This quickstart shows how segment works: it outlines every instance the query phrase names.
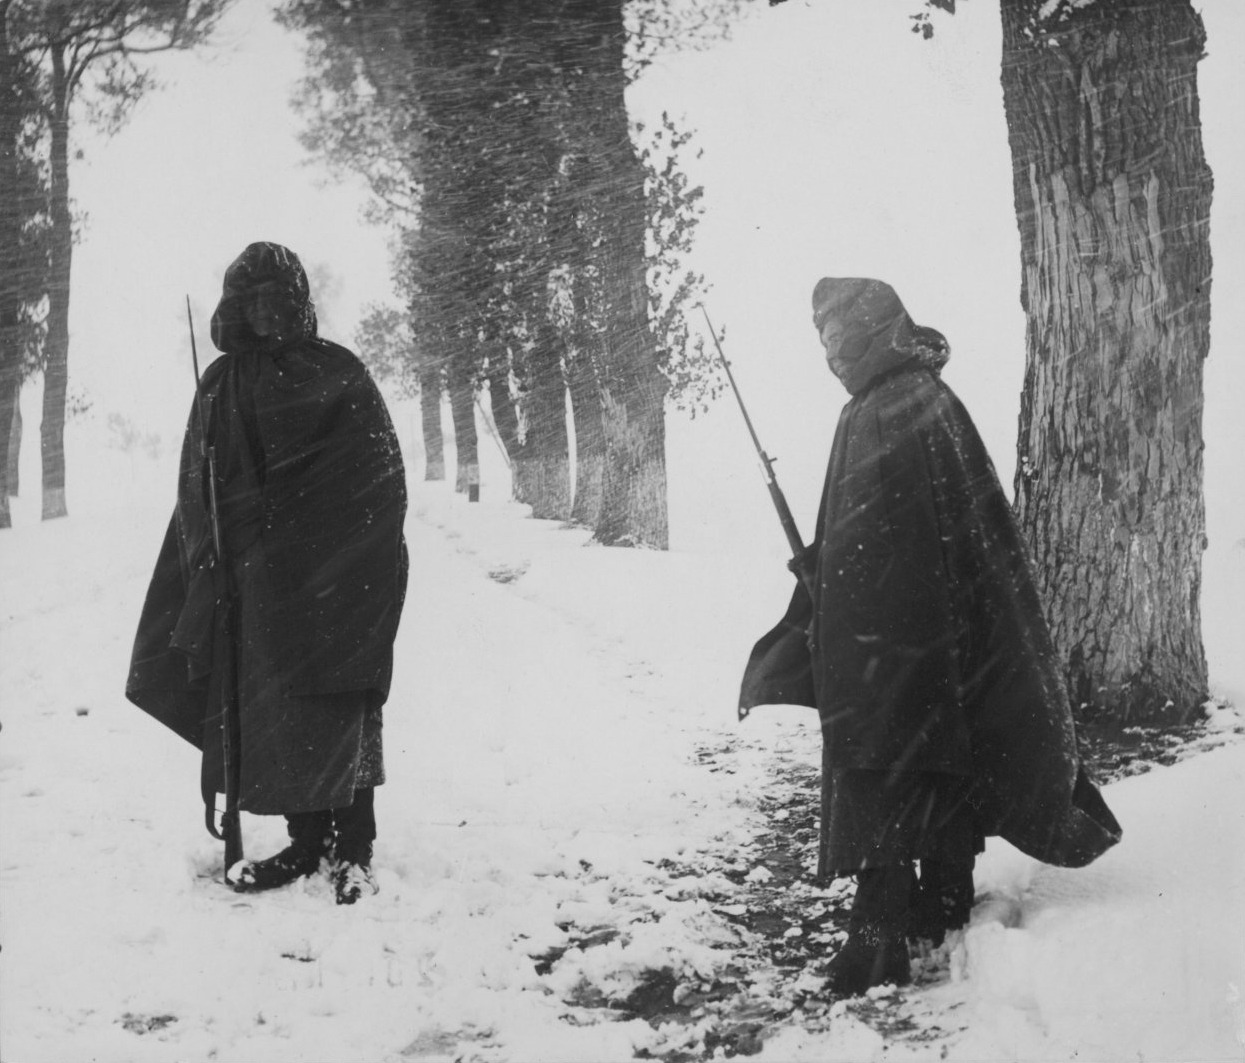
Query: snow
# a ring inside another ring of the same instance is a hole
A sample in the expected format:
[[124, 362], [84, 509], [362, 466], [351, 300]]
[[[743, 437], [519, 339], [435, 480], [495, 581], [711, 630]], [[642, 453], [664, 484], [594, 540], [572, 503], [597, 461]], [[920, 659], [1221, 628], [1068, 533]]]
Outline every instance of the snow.
[[[1205, 411], [1208, 548], [1201, 601], [1218, 747], [1105, 788], [1125, 840], [1089, 869], [1060, 872], [994, 841], [977, 868], [978, 903], [970, 927], [922, 962], [914, 988], [829, 1004], [816, 970], [778, 971], [746, 917], [766, 891], [778, 900], [779, 938], [833, 945], [834, 932], [810, 931], [800, 917], [843, 901], [844, 887], [789, 889], [765, 842], [818, 764], [818, 732], [809, 710], [767, 708], [735, 722], [735, 688], [749, 648], [787, 604], [784, 546], [737, 410], [724, 400], [702, 417], [668, 419], [672, 551], [605, 550], [506, 501], [506, 472], [492, 444], [481, 442], [482, 499], [476, 506], [421, 480], [414, 406], [393, 406], [412, 476], [412, 582], [384, 734], [389, 781], [378, 791], [377, 895], [339, 909], [322, 879], [244, 898], [219, 884], [221, 849], [203, 830], [195, 752], [123, 700], [130, 639], [172, 502], [176, 443], [190, 400], [183, 294], [190, 290], [202, 330], [224, 266], [250, 239], [277, 238], [333, 272], [346, 294], [321, 306], [329, 335], [347, 341], [361, 301], [384, 296], [384, 236], [357, 224], [358, 190], [317, 190], [299, 162], [284, 96], [298, 60], [253, 0], [230, 14], [227, 55], [169, 61], [170, 89], [146, 102], [121, 136], [74, 163], [74, 191], [91, 221], [76, 252], [71, 386], [85, 387], [95, 412], [69, 426], [69, 518], [38, 521], [38, 389], [27, 390], [22, 494], [0, 549], [0, 1058], [16, 1063], [191, 1061], [616, 1060], [646, 1054], [708, 1056], [727, 1019], [757, 1060], [1241, 1060], [1245, 1055], [1245, 744], [1233, 741], [1245, 702], [1245, 509], [1240, 491], [1245, 363], [1232, 354], [1245, 327], [1244, 189], [1238, 56], [1245, 5], [1206, 0], [1209, 57], [1198, 70], [1207, 153], [1214, 171], [1215, 298]], [[690, 165], [707, 189], [696, 262], [714, 285], [707, 303], [801, 528], [810, 528], [841, 394], [825, 372], [808, 321], [808, 293], [820, 275], [880, 275], [893, 282], [918, 321], [941, 328], [954, 345], [947, 377], [975, 417], [1005, 483], [1009, 482], [1023, 363], [1017, 240], [998, 77], [999, 27], [994, 4], [965, 4], [928, 45], [906, 32], [912, 2], [791, 2], [743, 24], [729, 44], [655, 68], [632, 93], [636, 114], [686, 113], [705, 156]], [[159, 456], [117, 450], [106, 429], [112, 412], [163, 435]], [[618, 1007], [660, 976], [683, 1011], [644, 1019]], [[283, 844], [279, 820], [244, 816], [247, 853], [261, 857]], [[253, 185], [258, 157], [271, 180]]]
[[1063, 7], [1075, 9], [1083, 8], [1091, 5], [1096, 0], [1046, 0], [1039, 9], [1036, 18], [1039, 22], [1048, 19]]
[[[171, 498], [169, 462], [125, 457], [72, 432], [71, 459], [95, 470], [69, 519], [42, 526], [22, 498], [0, 557], [4, 602], [0, 792], [3, 1058], [18, 1063], [66, 1061], [457, 1059], [609, 1060], [702, 1049], [714, 1018], [651, 1023], [615, 1009], [658, 971], [673, 979], [675, 1002], [688, 1001], [750, 955], [750, 1000], [771, 1003], [784, 986], [756, 956], [754, 935], [732, 918], [774, 873], [753, 855], [764, 821], [758, 804], [779, 771], [816, 764], [818, 731], [806, 710], [762, 709], [741, 725], [733, 720], [733, 690], [749, 643], [779, 608], [769, 555], [611, 550], [587, 545], [584, 531], [526, 518], [526, 508], [493, 499], [470, 505], [440, 484], [415, 483], [408, 532], [414, 567], [385, 732], [389, 780], [378, 792], [377, 895], [340, 909], [321, 878], [267, 894], [238, 896], [219, 883], [221, 849], [202, 829], [194, 751], [122, 699], [129, 640]], [[1245, 1049], [1245, 805], [1245, 743], [1232, 743], [1108, 787], [1105, 795], [1125, 827], [1125, 841], [1084, 871], [1049, 869], [994, 841], [978, 867], [975, 915], [916, 988], [787, 1013], [760, 1033], [757, 1060], [920, 1059], [933, 1043], [946, 1059], [1239, 1059]], [[283, 842], [278, 819], [243, 816], [248, 853], [262, 856]], [[740, 880], [679, 870], [710, 851], [738, 861]], [[821, 980], [809, 971], [795, 987], [815, 1000]], [[1242, 721], [1222, 705], [1214, 713], [1224, 732]], [[933, 1041], [898, 1032], [903, 1020]]]

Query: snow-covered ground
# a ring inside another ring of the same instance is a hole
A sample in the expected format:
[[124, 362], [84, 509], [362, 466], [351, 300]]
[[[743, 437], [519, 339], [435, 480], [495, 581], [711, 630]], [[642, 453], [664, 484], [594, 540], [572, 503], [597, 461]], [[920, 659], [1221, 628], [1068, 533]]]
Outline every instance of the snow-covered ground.
[[[769, 555], [609, 550], [586, 545], [584, 532], [526, 519], [524, 508], [494, 499], [472, 506], [437, 485], [415, 484], [408, 530], [414, 568], [385, 733], [389, 781], [378, 793], [378, 896], [338, 909], [323, 880], [243, 898], [217, 882], [221, 850], [202, 829], [194, 752], [122, 698], [130, 638], [172, 496], [169, 463], [127, 457], [76, 434], [72, 459], [92, 470], [69, 519], [43, 526], [23, 498], [1, 548], [0, 741], [0, 1055], [12, 1063], [95, 1061], [612, 1060], [703, 1051], [729, 1022], [765, 1015], [747, 1047], [761, 1060], [957, 1059], [1240, 1060], [1245, 1054], [1245, 744], [1233, 743], [1107, 787], [1106, 796], [1126, 829], [1123, 843], [1086, 871], [1056, 871], [993, 842], [980, 865], [974, 922], [932, 960], [916, 989], [828, 1006], [814, 972], [776, 975], [737, 915], [769, 872], [755, 841], [767, 826], [757, 803], [791, 771], [815, 765], [817, 732], [806, 712], [774, 709], [734, 722], [734, 690], [749, 643], [778, 611], [787, 590]], [[678, 1000], [734, 980], [734, 999], [650, 1021], [612, 1008], [662, 972]], [[248, 852], [262, 856], [283, 843], [279, 820], [243, 817]], [[832, 896], [804, 886], [791, 894], [791, 916]], [[739, 874], [687, 874], [710, 856]]]
[[[808, 711], [767, 709], [735, 723], [736, 682], [750, 644], [782, 611], [788, 592], [783, 545], [737, 411], [725, 401], [693, 421], [672, 412], [668, 424], [672, 552], [605, 551], [506, 502], [505, 466], [483, 439], [483, 502], [473, 506], [419, 479], [418, 431], [410, 403], [394, 408], [412, 472], [412, 581], [385, 735], [389, 780], [378, 794], [380, 895], [340, 910], [323, 881], [243, 898], [217, 883], [221, 849], [202, 829], [196, 753], [123, 700], [130, 639], [173, 497], [172, 453], [192, 395], [183, 298], [191, 292], [206, 358], [206, 324], [224, 266], [252, 239], [284, 241], [313, 269], [325, 334], [348, 343], [364, 302], [387, 298], [384, 234], [358, 224], [358, 187], [321, 188], [302, 161], [287, 95], [301, 68], [297, 48], [270, 23], [270, 0], [238, 0], [215, 55], [166, 57], [158, 71], [167, 82], [114, 141], [82, 136], [71, 187], [87, 219], [75, 257], [70, 386], [93, 410], [69, 427], [69, 519], [38, 521], [38, 389], [27, 389], [22, 493], [0, 545], [0, 1053], [6, 1063], [247, 1063], [442, 1060], [587, 1061], [748, 1051], [760, 1060], [1245, 1060], [1245, 743], [1231, 742], [1106, 788], [1125, 840], [1090, 869], [1058, 872], [993, 843], [977, 869], [979, 902], [970, 928], [921, 964], [913, 989], [852, 1002], [825, 1002], [816, 970], [772, 965], [773, 939], [832, 945], [844, 890], [790, 886], [772, 841], [788, 821], [804, 866], [819, 735]], [[810, 528], [841, 393], [824, 369], [808, 319], [808, 296], [819, 275], [879, 275], [894, 283], [917, 320], [945, 331], [955, 351], [947, 373], [1009, 483], [1025, 344], [1011, 170], [1001, 104], [997, 4], [964, 4], [929, 43], [907, 33], [916, 0], [791, 0], [739, 25], [732, 40], [702, 55], [670, 55], [631, 89], [632, 114], [651, 123], [665, 109], [699, 133], [686, 162], [707, 206], [693, 263], [712, 285], [707, 302], [801, 527]], [[1198, 68], [1205, 146], [1215, 176], [1213, 317], [1205, 421], [1208, 536], [1201, 609], [1213, 694], [1245, 705], [1245, 500], [1240, 491], [1245, 363], [1236, 354], [1245, 314], [1245, 138], [1240, 107], [1245, 4], [1204, 0], [1209, 56]], [[283, 844], [280, 822], [245, 817], [247, 852], [261, 857]], [[117, 451], [108, 418], [122, 417], [162, 455]], [[1235, 710], [1217, 709], [1211, 722], [1225, 736], [1242, 724]]]

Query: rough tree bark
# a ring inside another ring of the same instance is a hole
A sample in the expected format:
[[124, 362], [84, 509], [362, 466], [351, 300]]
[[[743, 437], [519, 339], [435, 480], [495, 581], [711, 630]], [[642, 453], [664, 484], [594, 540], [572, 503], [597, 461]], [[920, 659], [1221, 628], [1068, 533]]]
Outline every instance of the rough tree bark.
[[1206, 33], [1189, 0], [1100, 0], [1087, 6], [1062, 5], [1042, 19], [1037, 0], [1002, 0], [1004, 40], [1002, 79], [1014, 170], [1014, 193], [1022, 246], [1022, 303], [1027, 314], [1026, 369], [1018, 443], [1016, 510], [1033, 555], [1057, 650], [1066, 666], [1070, 692], [1081, 717], [1176, 722], [1203, 703], [1209, 686], [1200, 628], [1201, 559], [1205, 544], [1202, 474], [1203, 363], [1208, 351], [1211, 175], [1202, 152], [1196, 73]]

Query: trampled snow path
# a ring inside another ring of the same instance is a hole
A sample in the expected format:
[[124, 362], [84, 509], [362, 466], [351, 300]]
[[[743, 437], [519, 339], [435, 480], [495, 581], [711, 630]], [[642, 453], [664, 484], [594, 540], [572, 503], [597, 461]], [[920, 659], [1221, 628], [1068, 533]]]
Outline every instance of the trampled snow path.
[[[493, 578], [445, 534], [411, 520], [412, 585], [385, 734], [390, 780], [378, 793], [380, 895], [355, 909], [336, 909], [322, 882], [257, 897], [240, 898], [213, 883], [221, 853], [198, 822], [196, 755], [121, 698], [129, 641], [164, 517], [154, 510], [123, 520], [138, 531], [125, 540], [114, 516], [13, 529], [5, 543], [4, 726], [4, 1052], [11, 1059], [351, 1059], [452, 1052], [459, 1040], [502, 1058], [582, 1059], [627, 1056], [652, 1032], [615, 1024], [584, 1030], [560, 1019], [567, 1008], [537, 975], [532, 957], [565, 939], [557, 924], [616, 922], [636, 897], [661, 890], [668, 876], [649, 865], [711, 835], [746, 828], [738, 778], [708, 773], [692, 757], [697, 743], [730, 728], [730, 713], [718, 710], [719, 728], [706, 727], [703, 708], [679, 716], [678, 686], [644, 674], [636, 654], [556, 606], [540, 605]], [[684, 947], [681, 964], [716, 962], [695, 926], [706, 905], [659, 898], [673, 913], [620, 971]], [[249, 852], [266, 854], [282, 842], [276, 821], [244, 818]], [[618, 572], [605, 588], [578, 587], [582, 601], [621, 590]], [[507, 517], [512, 531], [543, 530]]]
[[[786, 595], [767, 560], [583, 548], [584, 533], [523, 519], [519, 506], [467, 506], [438, 488], [417, 487], [409, 529], [414, 569], [385, 737], [390, 780], [378, 793], [380, 895], [339, 910], [322, 881], [244, 899], [215, 883], [221, 853], [199, 824], [196, 755], [121, 698], [131, 632], [166, 516], [161, 505], [12, 529], [0, 548], [4, 604], [0, 673], [0, 887], [4, 894], [0, 1054], [14, 1063], [72, 1060], [606, 1060], [705, 1053], [726, 1021], [760, 1020], [748, 1048], [760, 1059], [1034, 1059], [1240, 1059], [1245, 1048], [1245, 944], [1230, 932], [1245, 922], [1244, 748], [1238, 744], [1110, 787], [1107, 795], [1126, 827], [1126, 842], [1086, 872], [1057, 872], [993, 843], [978, 869], [979, 903], [972, 925], [913, 991], [844, 1004], [821, 1001], [815, 971], [774, 973], [758, 940], [729, 916], [754, 903], [766, 877], [758, 801], [793, 784], [773, 774], [775, 759], [805, 772], [816, 762], [816, 734], [806, 714], [769, 709], [738, 729], [731, 710], [742, 655]], [[685, 1006], [662, 1026], [616, 1009], [662, 971]], [[282, 844], [279, 822], [246, 817], [248, 851], [261, 856]], [[790, 920], [835, 896], [802, 888], [790, 891]]]

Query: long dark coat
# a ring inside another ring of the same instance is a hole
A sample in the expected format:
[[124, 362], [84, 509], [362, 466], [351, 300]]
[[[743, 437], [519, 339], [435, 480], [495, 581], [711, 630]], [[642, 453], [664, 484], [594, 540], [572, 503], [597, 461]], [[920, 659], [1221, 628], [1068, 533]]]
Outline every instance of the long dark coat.
[[[741, 716], [758, 704], [781, 703], [810, 705], [820, 710], [828, 769], [840, 779], [911, 776], [963, 782], [980, 833], [1001, 836], [1037, 859], [1063, 866], [1082, 866], [1119, 840], [1120, 828], [1081, 768], [1071, 713], [1022, 542], [994, 469], [966, 411], [932, 365], [888, 352], [876, 360], [877, 373], [860, 364], [836, 431], [809, 565], [814, 587], [798, 585], [782, 622], [758, 642], [746, 667], [740, 700]], [[853, 851], [854, 840], [830, 838], [830, 849]], [[829, 809], [830, 829], [854, 816]]]
[[154, 571], [136, 635], [126, 693], [129, 699], [205, 753], [204, 792], [224, 791], [217, 751], [219, 717], [211, 708], [223, 677], [214, 673], [225, 602], [231, 600], [230, 625], [237, 674], [227, 679], [241, 703], [243, 729], [241, 809], [267, 813], [350, 804], [353, 785], [379, 782], [380, 770], [360, 761], [379, 740], [379, 711], [389, 694], [395, 637], [406, 590], [408, 562], [403, 533], [406, 493], [402, 459], [385, 403], [362, 363], [347, 349], [314, 336], [314, 326], [290, 341], [267, 345], [226, 340], [227, 352], [204, 371], [201, 393], [217, 466], [218, 498], [229, 587], [210, 563], [212, 542], [199, 406], [192, 408], [183, 446], [177, 500]]

